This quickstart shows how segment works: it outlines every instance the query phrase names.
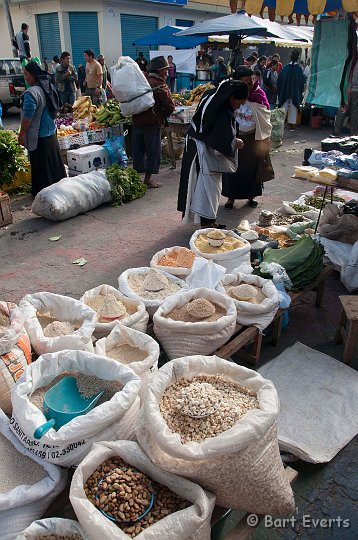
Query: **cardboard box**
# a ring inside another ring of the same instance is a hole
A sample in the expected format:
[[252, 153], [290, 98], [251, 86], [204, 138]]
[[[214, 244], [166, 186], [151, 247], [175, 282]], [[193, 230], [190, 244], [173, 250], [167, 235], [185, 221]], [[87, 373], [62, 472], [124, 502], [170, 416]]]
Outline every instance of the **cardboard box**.
[[71, 150], [67, 151], [67, 160], [69, 169], [76, 174], [86, 173], [99, 168], [107, 168], [109, 165], [108, 153], [101, 145], [93, 145], [91, 146], [82, 147], [75, 150]]

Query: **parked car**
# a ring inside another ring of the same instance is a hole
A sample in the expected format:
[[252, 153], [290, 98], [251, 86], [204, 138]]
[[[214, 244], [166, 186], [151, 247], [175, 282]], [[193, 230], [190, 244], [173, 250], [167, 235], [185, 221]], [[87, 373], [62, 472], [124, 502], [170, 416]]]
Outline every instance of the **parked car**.
[[2, 106], [2, 114], [5, 116], [9, 108], [14, 106], [19, 108], [20, 97], [25, 90], [25, 83], [20, 58], [0, 58], [0, 102]]

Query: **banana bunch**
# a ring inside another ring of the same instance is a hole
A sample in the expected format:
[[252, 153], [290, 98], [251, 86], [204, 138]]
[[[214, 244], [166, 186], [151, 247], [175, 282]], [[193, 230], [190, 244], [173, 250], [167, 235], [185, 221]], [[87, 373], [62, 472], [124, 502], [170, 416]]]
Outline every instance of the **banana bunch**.
[[96, 122], [101, 126], [110, 127], [118, 123], [124, 118], [121, 112], [119, 103], [114, 99], [109, 100], [100, 107], [98, 109], [94, 116]]
[[90, 96], [83, 96], [78, 98], [73, 105], [73, 115], [76, 120], [81, 120], [85, 118], [89, 118], [91, 122], [93, 115], [97, 112], [97, 107], [93, 105]]

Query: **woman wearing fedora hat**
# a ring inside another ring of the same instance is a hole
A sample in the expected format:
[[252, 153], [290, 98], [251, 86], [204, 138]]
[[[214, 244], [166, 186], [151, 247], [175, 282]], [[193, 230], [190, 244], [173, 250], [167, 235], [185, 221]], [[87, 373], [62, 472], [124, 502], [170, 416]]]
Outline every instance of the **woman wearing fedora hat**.
[[141, 113], [132, 116], [132, 140], [133, 168], [139, 172], [145, 174], [144, 181], [148, 188], [159, 188], [162, 184], [152, 181], [152, 174], [158, 174], [159, 172], [161, 157], [161, 127], [165, 124], [166, 120], [175, 109], [175, 105], [166, 82], [168, 74], [169, 64], [164, 56], [159, 56], [152, 59], [149, 65], [149, 73], [147, 76], [148, 81], [153, 90], [153, 94], [155, 102], [151, 108]]

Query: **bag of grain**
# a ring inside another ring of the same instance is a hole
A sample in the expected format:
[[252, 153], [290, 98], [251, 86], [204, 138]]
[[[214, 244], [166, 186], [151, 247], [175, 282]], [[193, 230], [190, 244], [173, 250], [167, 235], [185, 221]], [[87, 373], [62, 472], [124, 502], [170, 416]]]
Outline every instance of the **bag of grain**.
[[143, 394], [153, 374], [158, 368], [159, 346], [155, 340], [148, 335], [131, 328], [127, 328], [121, 325], [116, 325], [108, 337], [98, 340], [95, 347], [95, 352], [100, 356], [110, 358], [128, 366], [131, 369], [141, 378], [140, 398]]
[[40, 519], [35, 521], [28, 527], [16, 536], [15, 540], [54, 540], [58, 539], [75, 540], [89, 540], [89, 537], [78, 522], [73, 520], [53, 517], [53, 518]]
[[0, 302], [0, 407], [7, 414], [11, 413], [11, 389], [18, 380], [32, 359], [30, 342], [24, 326], [23, 317], [19, 308], [15, 304], [7, 302]]
[[38, 355], [69, 349], [74, 350], [86, 350], [93, 351], [92, 336], [96, 321], [96, 313], [82, 302], [73, 298], [47, 292], [41, 292], [27, 295], [20, 301], [19, 307], [23, 315], [25, 327], [28, 333], [31, 344]]
[[142, 300], [151, 318], [155, 312], [165, 299], [170, 296], [178, 294], [188, 289], [188, 285], [182, 280], [162, 270], [145, 267], [139, 267], [126, 270], [118, 277], [119, 289], [126, 297]]
[[34, 446], [29, 452], [11, 432], [9, 428], [9, 420], [0, 409], [0, 453], [1, 457], [0, 472], [0, 521], [1, 531], [0, 535], [2, 540], [12, 540], [35, 520], [40, 518], [45, 512], [51, 503], [66, 486], [67, 471], [56, 466], [42, 461], [39, 450]]
[[[128, 441], [107, 442], [96, 443], [89, 454], [82, 462], [76, 470], [72, 480], [70, 492], [70, 499], [79, 521], [92, 540], [124, 540], [137, 535], [142, 540], [162, 539], [179, 540], [207, 540], [210, 536], [210, 521], [215, 503], [215, 497], [190, 481], [170, 473], [164, 471], [152, 463], [136, 442]], [[91, 475], [97, 470], [100, 478], [104, 461], [111, 469], [111, 465], [126, 468], [127, 464], [137, 469], [143, 484], [155, 489], [153, 509], [144, 519], [133, 524], [113, 523], [96, 508], [86, 495], [84, 488], [85, 483], [88, 495], [92, 497], [92, 486], [97, 482]]]
[[179, 358], [191, 354], [211, 354], [230, 339], [236, 328], [236, 310], [233, 300], [224, 295], [212, 290], [204, 288], [196, 288], [167, 299], [158, 309], [153, 317], [154, 327], [154, 332], [165, 351], [169, 359]]
[[114, 327], [119, 324], [146, 333], [149, 316], [144, 305], [141, 301], [124, 297], [118, 290], [109, 285], [103, 284], [84, 293], [80, 300], [81, 301], [96, 311], [97, 314], [94, 335], [97, 339], [108, 336]]
[[279, 307], [279, 292], [271, 280], [264, 279], [258, 276], [250, 274], [246, 275], [239, 272], [232, 271], [232, 274], [226, 274], [218, 287], [218, 291], [229, 296], [234, 302], [237, 312], [237, 323], [246, 326], [254, 325], [262, 332], [272, 322]]
[[155, 254], [151, 259], [150, 266], [157, 269], [166, 271], [166, 272], [181, 278], [183, 279], [190, 275], [195, 258], [195, 255], [192, 251], [185, 247], [177, 246], [163, 249]]
[[[43, 355], [27, 369], [20, 383], [14, 387], [12, 393], [13, 410], [10, 427], [14, 433], [22, 442], [25, 447], [38, 449], [43, 460], [68, 467], [76, 465], [86, 456], [94, 441], [103, 440], [132, 439], [134, 435], [134, 428], [139, 406], [139, 398], [140, 378], [128, 367], [104, 357], [87, 352], [67, 350]], [[42, 411], [43, 396], [47, 389], [55, 384], [63, 373], [67, 375], [75, 374], [79, 389], [87, 398], [104, 388], [106, 392], [96, 406], [86, 414], [75, 418], [57, 430], [52, 428], [38, 440], [34, 438], [34, 431], [47, 421]]]
[[294, 512], [295, 505], [291, 486], [285, 475], [277, 440], [277, 420], [279, 409], [279, 399], [273, 384], [254, 371], [214, 356], [189, 356], [168, 362], [156, 373], [147, 389], [137, 421], [136, 433], [139, 444], [154, 464], [170, 472], [184, 476], [216, 495], [216, 505], [257, 514], [281, 515]]
[[[232, 231], [220, 231], [216, 229], [209, 228], [207, 229], [199, 229], [193, 234], [190, 240], [190, 249], [196, 254], [207, 259], [211, 259], [216, 263], [226, 268], [228, 273], [243, 263], [250, 263], [250, 246], [249, 242], [243, 239]], [[208, 238], [212, 235], [223, 235], [222, 239], [217, 238]]]

